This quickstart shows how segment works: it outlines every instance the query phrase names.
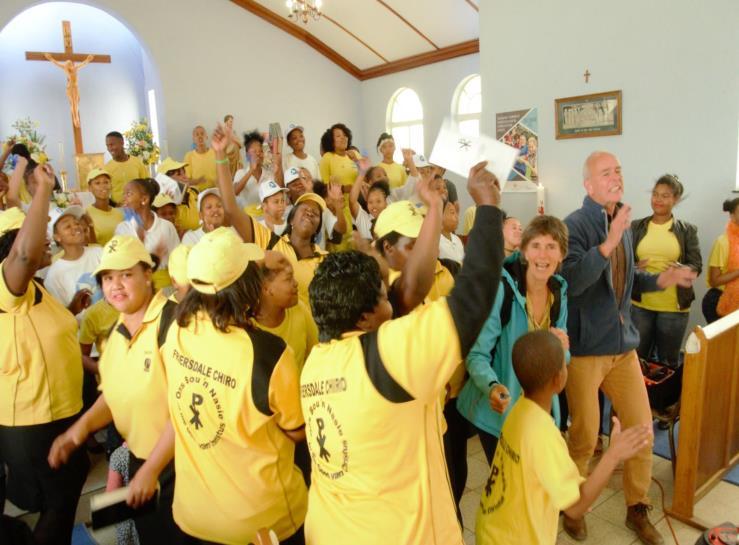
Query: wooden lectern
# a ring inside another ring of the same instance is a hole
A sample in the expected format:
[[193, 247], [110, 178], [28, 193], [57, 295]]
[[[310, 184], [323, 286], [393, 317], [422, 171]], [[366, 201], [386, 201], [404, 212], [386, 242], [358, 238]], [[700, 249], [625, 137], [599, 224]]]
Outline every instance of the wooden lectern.
[[720, 481], [730, 468], [739, 461], [739, 310], [703, 328], [698, 325], [691, 334], [686, 344], [686, 352], [681, 401], [680, 423], [673, 503], [667, 513], [677, 519], [700, 529], [706, 529], [709, 524], [696, 518], [693, 512], [695, 503]]

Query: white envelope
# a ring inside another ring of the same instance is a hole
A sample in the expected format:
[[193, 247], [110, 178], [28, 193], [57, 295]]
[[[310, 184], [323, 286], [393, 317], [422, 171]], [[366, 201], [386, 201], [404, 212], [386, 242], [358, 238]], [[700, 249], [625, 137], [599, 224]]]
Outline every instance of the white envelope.
[[445, 119], [440, 130], [429, 159], [430, 163], [438, 165], [466, 178], [469, 174], [470, 168], [479, 162], [484, 160], [488, 161], [486, 169], [495, 174], [500, 184], [502, 192], [520, 150], [502, 143], [491, 137], [484, 135], [473, 137], [460, 134], [456, 126], [451, 123], [449, 119]]
[[156, 175], [155, 179], [158, 183], [160, 187], [159, 193], [169, 195], [177, 206], [182, 203], [183, 195], [177, 182], [177, 181], [163, 173], [160, 173]]

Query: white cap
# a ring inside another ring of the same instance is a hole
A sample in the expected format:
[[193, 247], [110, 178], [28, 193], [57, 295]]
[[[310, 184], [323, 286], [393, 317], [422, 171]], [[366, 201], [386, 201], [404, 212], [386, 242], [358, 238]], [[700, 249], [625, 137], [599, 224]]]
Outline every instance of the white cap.
[[285, 134], [285, 142], [288, 139], [290, 134], [293, 130], [298, 129], [304, 132], [304, 128], [301, 126], [293, 123], [289, 123], [284, 134]]
[[50, 218], [49, 226], [52, 233], [56, 223], [63, 217], [70, 215], [79, 220], [85, 213], [84, 209], [80, 206], [76, 205], [72, 205], [62, 209], [58, 208], [51, 209], [49, 213]]
[[279, 186], [275, 181], [271, 180], [266, 180], [259, 185], [259, 199], [261, 204], [265, 199], [278, 193], [287, 191], [287, 189]]
[[427, 160], [425, 156], [417, 154], [413, 156], [413, 162], [417, 169], [418, 168], [423, 168], [432, 166]]
[[205, 196], [212, 194], [217, 196], [221, 198], [219, 190], [216, 188], [210, 188], [205, 190], [198, 194], [197, 203], [197, 208], [200, 213], [200, 211], [202, 202]]
[[294, 181], [300, 177], [300, 172], [299, 168], [295, 167], [291, 167], [283, 172], [284, 182], [286, 185]]

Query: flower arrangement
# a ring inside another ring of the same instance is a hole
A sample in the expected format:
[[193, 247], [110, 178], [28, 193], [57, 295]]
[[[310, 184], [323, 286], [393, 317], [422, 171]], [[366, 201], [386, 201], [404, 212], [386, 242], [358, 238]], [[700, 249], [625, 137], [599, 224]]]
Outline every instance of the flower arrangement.
[[[37, 131], [39, 123], [28, 118], [18, 120], [10, 126], [15, 130], [15, 134], [12, 135], [5, 140], [5, 145], [22, 144], [28, 149], [32, 160], [40, 164], [44, 164], [49, 160], [45, 150], [44, 140], [45, 136], [39, 134]], [[15, 165], [6, 165], [12, 169]]]
[[142, 118], [140, 121], [134, 122], [129, 130], [124, 133], [127, 151], [130, 155], [141, 158], [142, 162], [146, 165], [152, 165], [158, 162], [160, 155], [160, 149], [153, 140], [153, 136], [146, 119]]

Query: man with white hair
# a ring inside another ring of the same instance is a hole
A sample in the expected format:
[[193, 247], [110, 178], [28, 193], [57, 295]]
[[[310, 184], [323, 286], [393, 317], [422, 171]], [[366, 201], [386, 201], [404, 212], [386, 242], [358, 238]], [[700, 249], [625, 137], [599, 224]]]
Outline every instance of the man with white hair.
[[[624, 188], [621, 166], [616, 156], [607, 152], [593, 152], [586, 160], [583, 169], [584, 186], [587, 193], [582, 206], [564, 220], [569, 230], [569, 249], [561, 272], [569, 284], [568, 303], [569, 307], [568, 328], [571, 356], [566, 392], [572, 422], [569, 433], [569, 451], [582, 475], [586, 477], [590, 460], [596, 447], [599, 425], [598, 389], [602, 390], [610, 398], [624, 428], [651, 422], [652, 418], [647, 394], [636, 351], [640, 335], [631, 321], [631, 289], [637, 282], [642, 292], [655, 291], [675, 285], [691, 286], [696, 274], [688, 268], [672, 267], [657, 276], [635, 269], [632, 236], [630, 230], [631, 206], [621, 203]], [[647, 493], [651, 482], [652, 460], [652, 438], [635, 457], [624, 463], [623, 487], [627, 508], [626, 525], [637, 533], [642, 542], [648, 545], [662, 545], [663, 539], [648, 518], [649, 505]], [[564, 528], [573, 539], [584, 540], [588, 536], [584, 519], [571, 519], [565, 515]]]

